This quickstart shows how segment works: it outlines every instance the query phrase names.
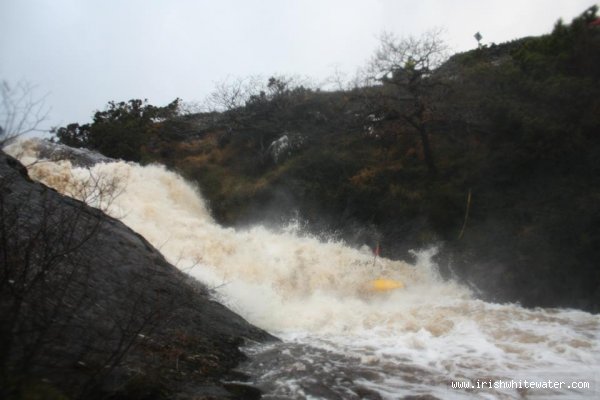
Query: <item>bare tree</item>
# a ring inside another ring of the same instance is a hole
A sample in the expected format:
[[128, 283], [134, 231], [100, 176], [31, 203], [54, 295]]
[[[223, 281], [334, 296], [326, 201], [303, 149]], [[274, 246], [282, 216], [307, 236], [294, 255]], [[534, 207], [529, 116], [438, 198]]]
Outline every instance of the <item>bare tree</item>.
[[261, 90], [263, 78], [259, 76], [250, 76], [245, 78], [236, 78], [230, 77], [215, 83], [215, 87], [205, 100], [205, 108], [210, 111], [215, 111], [220, 112], [233, 110], [244, 106], [251, 96], [258, 94]]
[[36, 87], [25, 81], [19, 81], [15, 85], [11, 85], [6, 81], [1, 81], [0, 86], [0, 148], [8, 144], [13, 140], [18, 137], [25, 134], [40, 131], [40, 124], [48, 118], [49, 110], [45, 103], [46, 96], [39, 97], [35, 93]]
[[[91, 220], [84, 218], [83, 203], [73, 203], [71, 207], [59, 208], [55, 198], [47, 191], [36, 193], [19, 193], [14, 187], [17, 175], [4, 175], [0, 180], [0, 257], [2, 264], [0, 271], [0, 307], [1, 311], [0, 348], [0, 379], [5, 383], [5, 395], [17, 395], [27, 378], [33, 375], [35, 366], [48, 362], [49, 356], [55, 349], [66, 329], [72, 329], [75, 317], [82, 309], [89, 308], [94, 301], [87, 291], [74, 290], [74, 286], [85, 287], [89, 278], [89, 269], [83, 261], [80, 250], [96, 233], [102, 221], [98, 218]], [[41, 199], [35, 204], [29, 201], [34, 197]]]
[[[66, 384], [74, 398], [89, 398], [96, 388], [104, 384], [108, 376], [121, 365], [133, 346], [142, 338], [167, 321], [173, 303], [148, 288], [164, 278], [151, 268], [128, 272], [115, 268], [111, 273], [131, 282], [118, 310], [107, 308], [111, 301], [97, 286], [102, 284], [104, 269], [98, 264], [98, 240], [106, 236], [111, 224], [101, 212], [89, 208], [84, 202], [59, 197], [54, 191], [38, 185], [28, 184], [18, 171], [15, 160], [7, 158], [9, 166], [14, 163], [13, 169], [5, 167], [0, 174], [0, 397], [20, 398], [31, 381], [46, 376], [71, 383]], [[74, 187], [72, 194], [82, 200], [103, 205], [108, 204], [121, 189], [120, 183], [92, 173], [89, 178]], [[61, 370], [72, 371], [73, 376], [57, 378]], [[78, 364], [80, 371], [76, 373], [69, 369]], [[115, 290], [105, 286], [103, 290]], [[138, 274], [132, 279], [130, 273]]]
[[385, 114], [398, 116], [409, 127], [413, 129], [418, 133], [422, 147], [424, 159], [430, 174], [436, 175], [436, 168], [433, 153], [429, 138], [428, 126], [433, 114], [433, 110], [431, 97], [435, 88], [440, 82], [434, 78], [433, 71], [447, 59], [447, 52], [448, 48], [442, 38], [442, 32], [439, 28], [427, 32], [419, 37], [413, 37], [397, 38], [393, 33], [385, 32], [381, 35], [379, 47], [370, 61], [367, 68], [367, 79], [381, 82], [385, 88], [378, 94], [380, 100], [373, 102], [379, 106], [379, 111]]
[[300, 104], [306, 99], [306, 95], [316, 87], [309, 78], [295, 75], [274, 75], [268, 78], [257, 76], [251, 76], [247, 78], [230, 78], [216, 84], [214, 91], [209, 95], [205, 102], [207, 109], [213, 112], [220, 112], [220, 121], [225, 129], [220, 139], [221, 143], [226, 143], [235, 138], [249, 141], [258, 157], [262, 160], [266, 160], [267, 151], [270, 145], [280, 134], [288, 129], [290, 118], [293, 114], [294, 105]]
[[439, 29], [433, 29], [418, 37], [411, 36], [400, 38], [389, 32], [384, 32], [380, 35], [379, 46], [369, 64], [369, 70], [374, 78], [379, 80], [396, 78], [413, 79], [429, 76], [433, 70], [441, 65], [448, 57], [448, 47], [442, 38], [443, 30]]
[[256, 101], [262, 99], [269, 101], [282, 96], [284, 94], [299, 88], [310, 89], [316, 89], [315, 85], [310, 78], [297, 75], [285, 75], [275, 74], [268, 78], [260, 75], [252, 75], [244, 78], [238, 77], [229, 77], [216, 83], [214, 89], [204, 101], [205, 108], [209, 111], [223, 112], [239, 109], [247, 105], [248, 102]]
[[113, 176], [103, 172], [95, 172], [91, 169], [87, 169], [88, 177], [82, 180], [73, 179], [74, 185], [64, 194], [81, 201], [90, 206], [101, 210], [107, 212], [117, 197], [122, 194], [125, 188], [125, 184], [120, 177]]

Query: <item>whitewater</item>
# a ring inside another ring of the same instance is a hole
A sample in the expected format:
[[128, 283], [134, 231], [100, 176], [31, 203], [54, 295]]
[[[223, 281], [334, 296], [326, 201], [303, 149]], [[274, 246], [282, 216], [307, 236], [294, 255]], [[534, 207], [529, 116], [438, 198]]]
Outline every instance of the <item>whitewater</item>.
[[[435, 249], [417, 252], [415, 264], [374, 257], [370, 247], [352, 248], [339, 241], [319, 239], [304, 233], [294, 222], [282, 230], [256, 226], [243, 229], [224, 228], [214, 221], [198, 189], [178, 175], [159, 165], [142, 166], [124, 162], [99, 163], [88, 169], [75, 167], [68, 161], [38, 160], [35, 141], [12, 145], [6, 151], [21, 160], [28, 168], [30, 176], [66, 195], [81, 199], [119, 219], [148, 240], [174, 265], [207, 285], [216, 298], [254, 324], [281, 338], [282, 343], [250, 344], [244, 349], [251, 359], [239, 368], [251, 376], [252, 383], [263, 390], [265, 399], [581, 399], [600, 398], [600, 316], [569, 309], [527, 309], [514, 304], [495, 304], [478, 300], [462, 283], [442, 280], [432, 259]], [[380, 277], [404, 281], [406, 288], [388, 293], [372, 293], [367, 282]], [[529, 387], [525, 382], [564, 382], [560, 387]], [[457, 382], [468, 383], [474, 388], [455, 388]], [[94, 189], [111, 193], [98, 193], [89, 189], [91, 181]]]

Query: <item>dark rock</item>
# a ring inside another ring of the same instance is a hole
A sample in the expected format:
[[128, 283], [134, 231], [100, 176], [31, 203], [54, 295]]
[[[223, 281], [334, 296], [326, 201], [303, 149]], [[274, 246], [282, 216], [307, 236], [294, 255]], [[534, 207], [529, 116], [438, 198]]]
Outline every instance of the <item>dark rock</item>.
[[105, 163], [116, 161], [95, 151], [83, 148], [75, 148], [57, 143], [53, 143], [45, 140], [33, 139], [30, 141], [35, 147], [38, 152], [40, 158], [53, 161], [64, 160], [70, 161], [73, 166], [80, 167], [90, 167], [98, 163]]
[[239, 398], [239, 394], [231, 393], [221, 381], [245, 356], [238, 348], [248, 340], [261, 342], [276, 339], [210, 298], [206, 287], [173, 267], [142, 237], [117, 220], [79, 201], [65, 197], [41, 184], [29, 181], [25, 169], [14, 159], [0, 152], [0, 259], [3, 265], [0, 271], [0, 358], [2, 398], [25, 397], [32, 381], [41, 382], [74, 398]]
[[235, 382], [237, 383], [225, 383], [225, 387], [232, 393], [233, 393], [241, 399], [251, 400], [260, 399], [261, 397], [261, 391], [257, 388], [249, 385]]

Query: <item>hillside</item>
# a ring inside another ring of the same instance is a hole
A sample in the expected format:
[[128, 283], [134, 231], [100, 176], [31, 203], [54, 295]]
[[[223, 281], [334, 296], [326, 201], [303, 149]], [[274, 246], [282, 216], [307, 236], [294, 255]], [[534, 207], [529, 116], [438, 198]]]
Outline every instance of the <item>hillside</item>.
[[[334, 234], [353, 245], [381, 245], [384, 257], [407, 258], [409, 249], [437, 245], [442, 249], [437, 259], [445, 276], [468, 283], [486, 300], [520, 302], [527, 306], [575, 307], [597, 312], [600, 304], [600, 201], [600, 84], [600, 31], [589, 23], [597, 17], [593, 7], [567, 25], [558, 22], [552, 33], [454, 55], [435, 70], [420, 70], [410, 60], [371, 86], [344, 91], [328, 92], [292, 85], [276, 77], [269, 81], [268, 90], [253, 95], [245, 103], [220, 112], [181, 116], [169, 115], [149, 128], [145, 137], [134, 142], [135, 159], [146, 162], [159, 161], [198, 183], [217, 220], [226, 225], [244, 225], [259, 221], [277, 225], [298, 216], [312, 232]], [[107, 124], [104, 113], [97, 123]], [[86, 145], [76, 140], [68, 144]]]

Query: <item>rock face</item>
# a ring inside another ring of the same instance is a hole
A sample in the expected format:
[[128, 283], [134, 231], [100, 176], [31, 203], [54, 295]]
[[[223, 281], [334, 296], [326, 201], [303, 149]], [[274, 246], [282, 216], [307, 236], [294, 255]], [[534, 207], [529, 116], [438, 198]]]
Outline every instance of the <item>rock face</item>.
[[172, 267], [147, 241], [120, 222], [99, 211], [30, 180], [24, 167], [12, 157], [0, 152], [0, 336], [0, 398], [65, 398], [157, 398], [199, 399], [208, 398], [250, 398], [260, 396], [254, 389], [231, 385], [227, 380], [243, 380], [232, 369], [245, 357], [238, 348], [246, 342], [277, 340], [210, 298], [208, 288]]
[[294, 132], [283, 132], [280, 137], [272, 142], [268, 147], [266, 152], [276, 165], [277, 164], [283, 162], [284, 160], [303, 147], [305, 139], [302, 134]]
[[114, 160], [99, 153], [88, 149], [79, 149], [56, 143], [52, 143], [44, 140], [34, 140], [30, 141], [35, 145], [40, 158], [54, 161], [59, 160], [66, 160], [70, 161], [72, 165], [79, 167], [90, 167], [97, 163], [114, 161]]

